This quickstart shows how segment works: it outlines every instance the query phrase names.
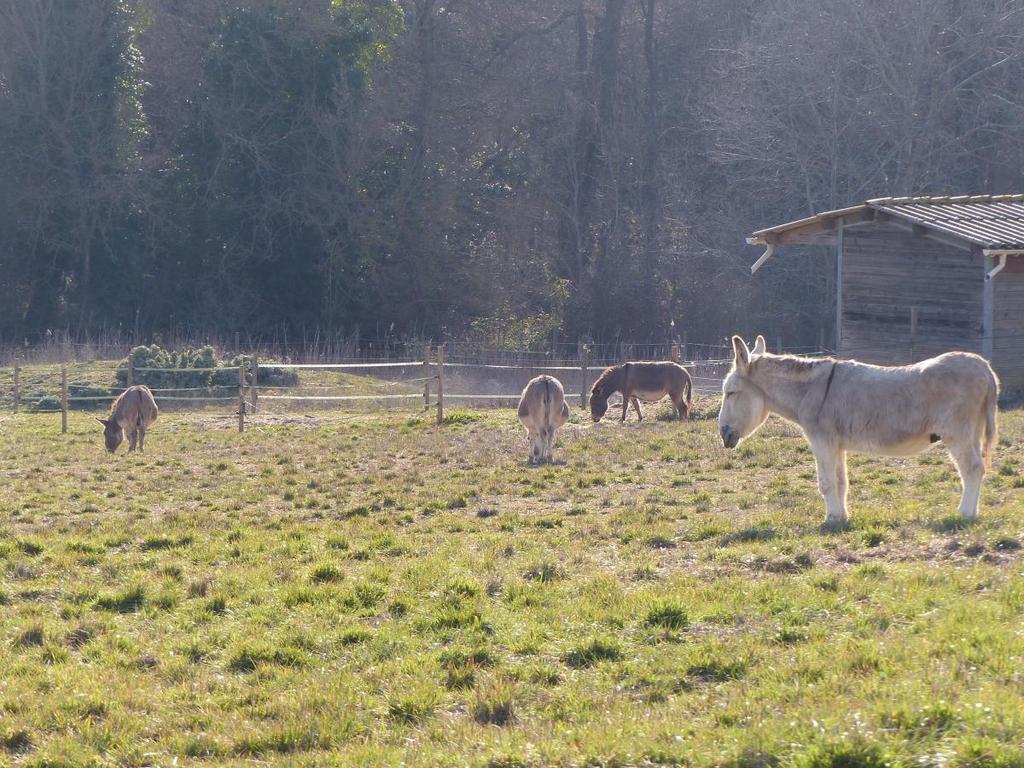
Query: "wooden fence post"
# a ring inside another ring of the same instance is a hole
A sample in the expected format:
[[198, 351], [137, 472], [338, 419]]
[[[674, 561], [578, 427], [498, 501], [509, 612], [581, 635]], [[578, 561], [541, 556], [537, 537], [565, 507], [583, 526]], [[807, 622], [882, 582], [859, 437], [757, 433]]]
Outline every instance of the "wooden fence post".
[[424, 383], [424, 390], [423, 394], [424, 400], [424, 411], [430, 408], [430, 371], [431, 345], [427, 344], [424, 351], [423, 371]]
[[257, 410], [258, 396], [258, 357], [254, 354], [252, 358], [252, 376], [250, 388], [250, 395], [254, 414]]
[[581, 361], [581, 379], [580, 408], [584, 410], [587, 406], [589, 384], [589, 365], [590, 349], [588, 344], [582, 344], [580, 357]]
[[437, 346], [437, 353], [436, 357], [437, 361], [438, 397], [437, 410], [437, 424], [442, 425], [444, 418], [443, 403], [444, 381], [444, 368], [445, 348], [443, 343]]
[[238, 400], [238, 430], [240, 433], [244, 432], [244, 426], [245, 404], [244, 396], [245, 388], [245, 375], [244, 364], [239, 364], [239, 371]]
[[67, 374], [66, 364], [61, 364], [61, 416], [62, 434], [67, 434], [68, 403]]
[[14, 403], [14, 411], [17, 412], [20, 404], [20, 366], [16, 363], [14, 367], [13, 397]]
[[826, 351], [824, 346], [825, 340], [825, 330], [823, 325], [819, 330], [818, 351], [820, 354]]
[[127, 379], [127, 387], [133, 386], [134, 382], [134, 373], [133, 356], [130, 350], [128, 356]]
[[776, 342], [776, 354], [783, 354], [783, 345], [782, 338], [781, 334], [778, 334]]
[[916, 348], [917, 344], [918, 320], [918, 307], [912, 306], [910, 309], [910, 363], [915, 363], [917, 360], [917, 352]]

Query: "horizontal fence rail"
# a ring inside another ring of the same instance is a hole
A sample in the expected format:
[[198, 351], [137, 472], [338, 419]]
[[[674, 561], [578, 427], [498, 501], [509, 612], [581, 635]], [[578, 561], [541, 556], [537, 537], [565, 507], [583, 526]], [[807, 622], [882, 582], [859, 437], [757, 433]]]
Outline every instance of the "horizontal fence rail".
[[[445, 423], [445, 402], [505, 406], [518, 400], [528, 379], [545, 372], [561, 378], [568, 399], [586, 408], [591, 383], [606, 367], [623, 362], [612, 350], [627, 351], [630, 359], [675, 359], [690, 371], [694, 395], [717, 396], [727, 366], [733, 362], [724, 345], [690, 344], [684, 348], [692, 352], [708, 351], [707, 359], [684, 359], [681, 346], [665, 345], [573, 345], [578, 356], [542, 353], [500, 353], [475, 355], [464, 345], [452, 344], [461, 354], [449, 356], [449, 345], [424, 345], [422, 357], [378, 360], [362, 359], [325, 362], [260, 361], [258, 355], [240, 352], [242, 364], [200, 367], [135, 366], [131, 359], [101, 367], [96, 363], [74, 362], [0, 368], [0, 407], [42, 413], [61, 413], [62, 431], [67, 431], [67, 414], [72, 405], [83, 410], [105, 408], [135, 383], [153, 382], [150, 390], [159, 404], [223, 408], [229, 402], [238, 419], [239, 431], [244, 431], [246, 418], [275, 403], [290, 407], [344, 403], [404, 407], [419, 401], [422, 410], [436, 410], [437, 423]], [[91, 372], [109, 377], [110, 386], [81, 380]], [[79, 380], [69, 383], [69, 373]], [[815, 349], [817, 355], [828, 351]]]

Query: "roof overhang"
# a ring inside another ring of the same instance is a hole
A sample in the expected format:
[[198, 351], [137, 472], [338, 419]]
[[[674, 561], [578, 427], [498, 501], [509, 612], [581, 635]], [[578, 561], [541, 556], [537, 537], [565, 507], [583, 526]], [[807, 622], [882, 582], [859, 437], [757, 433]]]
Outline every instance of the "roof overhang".
[[878, 212], [866, 203], [851, 207], [825, 212], [803, 219], [756, 231], [747, 240], [748, 244], [765, 245], [836, 245], [838, 230], [846, 226], [874, 221]]
[[[849, 228], [875, 223], [889, 223], [923, 237], [927, 237], [954, 247], [992, 257], [1004, 265], [1006, 256], [1024, 256], [1024, 248], [992, 248], [993, 242], [985, 237], [990, 234], [964, 224], [957, 230], [956, 226], [940, 221], [923, 220], [913, 212], [913, 208], [903, 209], [924, 198], [880, 198], [850, 207], [820, 213], [810, 217], [755, 231], [746, 240], [748, 244], [766, 246], [766, 250], [751, 267], [751, 273], [756, 272], [774, 253], [777, 246], [792, 245], [832, 246], [838, 243], [840, 232]], [[987, 202], [1021, 201], [1022, 196], [941, 198], [943, 203], [954, 204], [977, 201], [982, 198]], [[927, 198], [936, 201], [940, 198]]]

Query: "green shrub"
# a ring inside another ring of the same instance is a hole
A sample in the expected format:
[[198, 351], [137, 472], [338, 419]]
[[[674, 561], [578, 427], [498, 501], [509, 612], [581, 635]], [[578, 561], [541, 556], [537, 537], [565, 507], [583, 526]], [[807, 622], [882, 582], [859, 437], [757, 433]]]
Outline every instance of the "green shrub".
[[648, 627], [659, 627], [671, 630], [683, 630], [690, 624], [685, 608], [670, 602], [659, 601], [652, 604], [647, 613], [644, 620], [644, 625]]
[[[154, 344], [149, 346], [142, 345], [134, 347], [126, 358], [119, 362], [116, 373], [117, 387], [127, 387], [128, 362], [131, 358], [134, 383], [145, 385], [155, 389], [235, 387], [238, 383], [237, 366], [245, 366], [247, 380], [251, 377], [252, 357], [248, 355], [239, 355], [227, 360], [221, 360], [212, 346], [206, 346], [196, 349], [166, 350]], [[260, 365], [258, 384], [265, 386], [295, 386], [298, 382], [298, 374], [292, 370]]]
[[88, 410], [108, 411], [116, 393], [111, 388], [69, 383], [68, 388], [69, 398], [83, 397], [98, 398], [104, 398], [93, 400], [69, 400], [69, 409], [79, 411]]
[[28, 393], [25, 399], [30, 403], [29, 407], [29, 411], [45, 412], [57, 410], [61, 410], [61, 401], [59, 396], [42, 393]]

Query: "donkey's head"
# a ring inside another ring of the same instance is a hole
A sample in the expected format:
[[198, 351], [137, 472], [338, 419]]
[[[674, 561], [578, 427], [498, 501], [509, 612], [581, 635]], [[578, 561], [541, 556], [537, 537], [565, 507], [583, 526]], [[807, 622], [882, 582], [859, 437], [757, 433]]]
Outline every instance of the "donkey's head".
[[605, 369], [592, 386], [589, 400], [592, 419], [595, 423], [600, 421], [608, 409], [608, 401], [611, 395], [619, 390], [624, 372], [628, 364], [612, 366]]
[[104, 419], [96, 418], [104, 426], [104, 440], [106, 449], [112, 453], [119, 447], [124, 438], [123, 430], [119, 424], [112, 419]]
[[605, 381], [598, 381], [594, 385], [591, 391], [589, 402], [592, 418], [595, 423], [600, 421], [608, 409], [608, 401], [611, 391], [606, 389]]
[[743, 339], [738, 336], [733, 336], [734, 357], [733, 366], [723, 383], [723, 397], [719, 415], [719, 424], [721, 437], [726, 448], [733, 448], [742, 440], [754, 432], [766, 419], [769, 412], [763, 391], [748, 377], [751, 360], [751, 355], [759, 355], [765, 353], [765, 339], [758, 335], [753, 351], [749, 350]]
[[529, 435], [530, 448], [529, 461], [530, 465], [536, 465], [542, 463], [544, 459], [544, 447], [543, 440], [539, 432], [535, 432], [531, 431]]

